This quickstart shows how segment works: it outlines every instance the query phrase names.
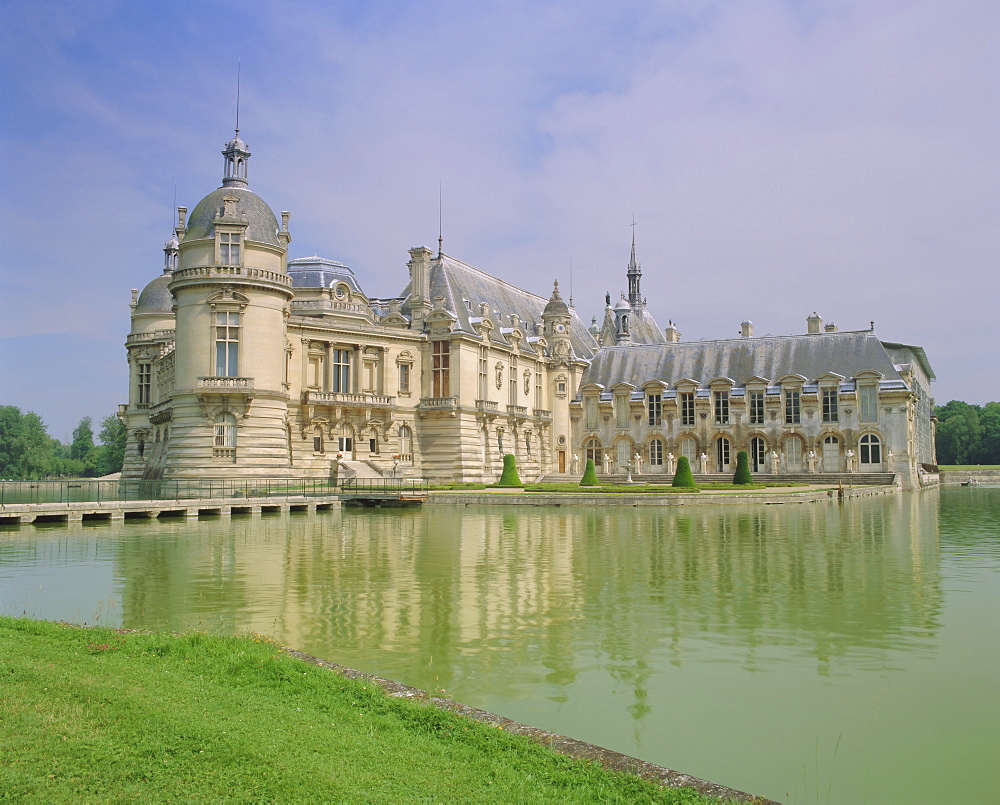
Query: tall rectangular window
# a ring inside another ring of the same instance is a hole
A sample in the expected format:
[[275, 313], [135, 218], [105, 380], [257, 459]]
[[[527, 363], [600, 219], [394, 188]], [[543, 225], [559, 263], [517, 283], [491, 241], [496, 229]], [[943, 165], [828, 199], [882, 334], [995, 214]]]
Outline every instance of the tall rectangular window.
[[877, 386], [862, 386], [859, 388], [860, 420], [863, 422], [877, 422]]
[[488, 400], [488, 377], [489, 373], [488, 364], [488, 348], [482, 345], [479, 350], [478, 387], [478, 399], [483, 400]]
[[398, 392], [410, 392], [410, 364], [399, 364], [398, 369]]
[[749, 392], [749, 418], [750, 424], [764, 424], [764, 400], [765, 396], [763, 392]]
[[145, 363], [138, 364], [138, 403], [141, 405], [148, 405], [151, 401], [151, 364]]
[[236, 266], [240, 265], [241, 234], [237, 233], [219, 233], [220, 264], [227, 266]]
[[592, 430], [598, 428], [598, 402], [596, 398], [590, 397], [584, 398], [585, 427]]
[[543, 403], [542, 382], [542, 374], [540, 365], [536, 365], [534, 376], [535, 390], [535, 402], [534, 404], [536, 408], [541, 408]]
[[830, 423], [834, 423], [838, 421], [838, 398], [839, 388], [822, 389], [822, 410], [823, 422]]
[[236, 312], [224, 312], [216, 314], [216, 367], [215, 376], [220, 377], [238, 377], [240, 314]]
[[662, 394], [649, 394], [647, 397], [647, 404], [648, 426], [660, 426], [662, 423]]
[[331, 363], [331, 391], [336, 392], [347, 393], [351, 393], [351, 357], [352, 351], [347, 349], [333, 349], [330, 351]]
[[680, 402], [680, 417], [682, 426], [693, 426], [695, 423], [695, 394], [692, 392], [683, 392], [679, 394]]
[[518, 405], [518, 370], [516, 357], [511, 356], [508, 368], [508, 401], [510, 405]]
[[796, 390], [794, 391], [785, 391], [785, 424], [799, 424], [801, 421], [801, 392]]
[[437, 398], [450, 396], [450, 342], [443, 340], [432, 341], [432, 396]]
[[713, 393], [714, 407], [714, 420], [716, 424], [729, 424], [729, 391], [717, 391]]
[[616, 416], [616, 428], [625, 428], [629, 427], [629, 397], [624, 395], [615, 395], [614, 400], [614, 405]]

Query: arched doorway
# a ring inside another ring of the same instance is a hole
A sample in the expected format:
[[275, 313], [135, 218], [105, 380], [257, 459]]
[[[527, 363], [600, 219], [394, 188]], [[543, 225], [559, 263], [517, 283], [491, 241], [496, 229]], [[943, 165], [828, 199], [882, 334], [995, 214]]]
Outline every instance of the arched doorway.
[[596, 468], [600, 468], [602, 459], [602, 451], [600, 441], [596, 438], [589, 438], [584, 444], [584, 448], [585, 460], [589, 459], [593, 460]]
[[786, 440], [784, 449], [786, 466], [788, 472], [803, 472], [803, 442], [801, 438], [797, 436], [791, 436]]
[[823, 472], [830, 473], [842, 471], [840, 452], [840, 441], [838, 437], [833, 435], [828, 435], [823, 439], [822, 446], [822, 450]]
[[755, 437], [750, 440], [750, 447], [749, 454], [751, 470], [756, 473], [764, 472], [766, 467], [766, 446], [764, 440], [759, 437]]
[[718, 438], [716, 442], [716, 471], [720, 473], [730, 472], [730, 463], [732, 448], [730, 439], [723, 436]]

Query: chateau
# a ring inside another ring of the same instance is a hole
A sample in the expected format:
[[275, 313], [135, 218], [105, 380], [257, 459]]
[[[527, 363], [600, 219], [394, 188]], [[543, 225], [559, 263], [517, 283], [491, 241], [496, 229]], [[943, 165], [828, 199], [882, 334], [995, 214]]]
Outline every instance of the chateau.
[[175, 234], [166, 245], [163, 272], [131, 299], [131, 332], [126, 341], [130, 371], [129, 402], [122, 410], [129, 434], [123, 478], [300, 477], [379, 475], [450, 481], [495, 481], [505, 453], [515, 454], [522, 479], [580, 474], [588, 457], [606, 474], [672, 475], [677, 457], [686, 455], [697, 473], [732, 473], [739, 450], [748, 450], [753, 471], [767, 473], [895, 472], [906, 486], [917, 486], [922, 464], [934, 464], [930, 387], [934, 375], [922, 348], [878, 339], [873, 328], [842, 333], [813, 313], [803, 335], [755, 338], [751, 322], [743, 322], [741, 339], [684, 343], [674, 323], [661, 330], [646, 307], [634, 243], [626, 275], [628, 290], [616, 303], [606, 296], [603, 322], [586, 326], [555, 283], [548, 298], [527, 292], [444, 254], [421, 246], [409, 250], [408, 280], [398, 298], [368, 297], [350, 266], [317, 256], [289, 259], [289, 212], [278, 215], [248, 187], [249, 148], [237, 133], [225, 147], [223, 184], [189, 211], [179, 206]]

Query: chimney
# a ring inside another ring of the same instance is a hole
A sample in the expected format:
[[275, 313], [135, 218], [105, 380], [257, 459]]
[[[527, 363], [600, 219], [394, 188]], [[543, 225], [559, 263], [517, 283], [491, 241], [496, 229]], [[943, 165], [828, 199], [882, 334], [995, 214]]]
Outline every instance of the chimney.
[[812, 315], [807, 318], [807, 334], [818, 334], [821, 332], [822, 318], [814, 311]]
[[668, 327], [665, 328], [665, 335], [668, 343], [678, 343], [681, 339], [681, 334], [673, 321], [669, 321]]
[[824, 331], [827, 333], [834, 333], [838, 331], [838, 328], [836, 324], [831, 322], [824, 325]]
[[425, 317], [431, 310], [431, 304], [428, 297], [429, 291], [431, 251], [427, 247], [422, 246], [409, 249], [411, 259], [408, 263], [410, 275], [410, 308], [412, 325], [413, 329], [422, 330]]
[[741, 338], [752, 338], [754, 331], [754, 326], [752, 322], [748, 320], [744, 320], [741, 324]]

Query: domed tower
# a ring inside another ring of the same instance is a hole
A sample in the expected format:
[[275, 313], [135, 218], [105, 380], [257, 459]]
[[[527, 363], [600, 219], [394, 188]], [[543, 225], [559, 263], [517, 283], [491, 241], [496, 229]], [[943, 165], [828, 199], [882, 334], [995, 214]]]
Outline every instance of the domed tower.
[[281, 226], [271, 208], [248, 188], [249, 148], [237, 132], [224, 149], [223, 185], [200, 201], [187, 218], [185, 208], [179, 208], [177, 268], [170, 275], [168, 290], [173, 295], [176, 320], [170, 444], [163, 462], [164, 477], [252, 475], [274, 477], [290, 470], [287, 428], [286, 317], [293, 292], [287, 269], [288, 213], [282, 213]]
[[123, 472], [125, 477], [142, 477], [151, 455], [147, 450], [147, 443], [155, 441], [156, 428], [150, 421], [153, 410], [169, 392], [169, 375], [163, 371], [165, 357], [174, 349], [175, 319], [173, 308], [173, 297], [169, 289], [172, 274], [177, 266], [179, 244], [175, 232], [164, 246], [164, 263], [162, 273], [145, 286], [141, 293], [134, 289], [131, 305], [131, 327], [126, 343], [129, 367], [129, 402], [124, 412], [127, 440]]
[[571, 315], [567, 305], [560, 295], [557, 281], [555, 280], [552, 295], [545, 306], [541, 315], [543, 323], [543, 334], [548, 344], [550, 356], [565, 360], [569, 358], [571, 353], [570, 342], [570, 331]]

